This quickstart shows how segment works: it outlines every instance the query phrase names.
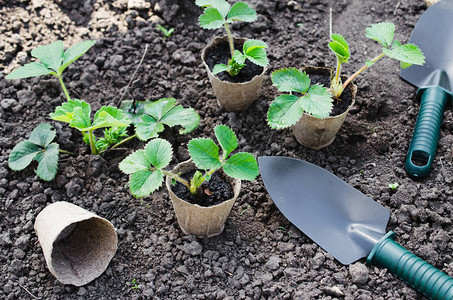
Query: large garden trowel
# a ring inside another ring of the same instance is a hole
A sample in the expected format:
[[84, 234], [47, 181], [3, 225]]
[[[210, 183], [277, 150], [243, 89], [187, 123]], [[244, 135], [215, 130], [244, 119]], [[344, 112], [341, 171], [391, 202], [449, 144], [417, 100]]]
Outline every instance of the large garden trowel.
[[423, 66], [413, 65], [401, 71], [401, 77], [419, 88], [417, 93], [421, 98], [420, 108], [406, 159], [406, 170], [413, 177], [423, 177], [429, 174], [437, 148], [444, 111], [447, 102], [452, 102], [453, 96], [452, 90], [453, 84], [453, 0], [442, 0], [429, 8], [421, 17], [416, 25], [409, 42], [417, 45], [422, 51], [426, 57], [426, 62]]
[[273, 201], [286, 218], [339, 261], [344, 264], [349, 264], [366, 256], [368, 265], [373, 263], [387, 268], [394, 274], [431, 299], [453, 300], [453, 279], [409, 252], [393, 240], [394, 236], [393, 232], [386, 233], [386, 228], [390, 215], [390, 211], [352, 187], [328, 171], [310, 163], [295, 159], [283, 157], [264, 157], [258, 158], [261, 175], [265, 185]]

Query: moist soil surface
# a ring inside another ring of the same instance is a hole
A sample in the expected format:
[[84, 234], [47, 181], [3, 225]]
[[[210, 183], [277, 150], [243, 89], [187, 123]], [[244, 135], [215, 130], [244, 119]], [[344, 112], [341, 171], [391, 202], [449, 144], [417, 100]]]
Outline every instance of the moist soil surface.
[[[396, 241], [434, 266], [453, 277], [453, 172], [452, 168], [453, 120], [451, 107], [444, 114], [438, 149], [432, 171], [426, 179], [412, 180], [405, 171], [404, 162], [419, 107], [414, 88], [399, 77], [399, 63], [385, 57], [357, 79], [358, 91], [356, 101], [333, 143], [321, 151], [313, 151], [298, 144], [290, 129], [278, 131], [270, 129], [266, 122], [267, 110], [271, 101], [279, 94], [271, 83], [269, 73], [282, 67], [335, 66], [335, 56], [328, 50], [329, 34], [329, 7], [333, 8], [333, 32], [342, 33], [349, 42], [353, 57], [343, 67], [343, 74], [351, 74], [367, 60], [379, 54], [380, 46], [364, 36], [366, 26], [381, 21], [395, 22], [397, 30], [396, 38], [405, 43], [426, 6], [423, 1], [361, 1], [357, 0], [287, 1], [246, 1], [259, 12], [257, 22], [232, 25], [232, 33], [239, 37], [261, 39], [267, 43], [270, 62], [261, 95], [247, 111], [235, 113], [225, 111], [218, 106], [200, 57], [202, 49], [216, 35], [224, 35], [222, 29], [212, 31], [202, 30], [197, 23], [199, 10], [183, 1], [170, 0], [154, 1], [96, 0], [81, 1], [3, 0], [0, 9], [0, 68], [0, 196], [0, 299], [422, 299], [423, 296], [381, 267], [364, 265], [364, 258], [348, 266], [341, 264], [292, 225], [273, 204], [260, 177], [251, 182], [243, 182], [241, 193], [226, 223], [224, 232], [214, 238], [202, 239], [184, 235], [178, 225], [165, 187], [141, 200], [132, 197], [127, 186], [128, 177], [118, 170], [118, 163], [131, 152], [144, 146], [143, 142], [134, 140], [102, 157], [91, 155], [79, 132], [62, 123], [51, 121], [49, 114], [66, 100], [57, 81], [49, 76], [11, 81], [4, 78], [11, 70], [31, 60], [30, 50], [61, 38], [67, 47], [89, 38], [97, 39], [96, 45], [65, 71], [64, 78], [71, 97], [87, 100], [95, 111], [103, 105], [116, 105], [121, 98], [141, 100], [176, 97], [184, 107], [193, 107], [201, 116], [200, 126], [189, 134], [181, 136], [176, 128], [160, 136], [172, 142], [175, 155], [170, 167], [188, 159], [186, 144], [193, 137], [214, 137], [213, 130], [216, 124], [227, 124], [237, 133], [240, 151], [247, 151], [257, 155], [279, 155], [307, 160], [332, 172], [391, 211], [387, 229], [396, 232]], [[64, 199], [110, 220], [118, 232], [118, 250], [105, 272], [97, 279], [82, 287], [61, 284], [49, 273], [33, 227], [36, 216], [48, 204]], [[27, 138], [34, 127], [42, 122], [49, 122], [56, 128], [58, 144], [77, 155], [61, 155], [57, 175], [54, 181], [45, 182], [36, 178], [32, 166], [18, 173], [8, 169], [8, 156], [15, 144]], [[164, 38], [156, 28], [157, 23], [176, 30], [169, 38]], [[149, 48], [140, 68], [126, 92], [126, 87], [141, 59], [147, 44]], [[397, 182], [400, 186], [392, 191], [388, 186]]]
[[[234, 194], [231, 184], [216, 172], [212, 174], [212, 175], [209, 181], [203, 182], [199, 189], [199, 193], [195, 195], [192, 195], [187, 187], [179, 182], [176, 182], [172, 189], [176, 196], [190, 203], [199, 205], [205, 207], [216, 205], [233, 198]], [[190, 180], [195, 172], [195, 170], [186, 174], [182, 174], [181, 177], [187, 180]]]

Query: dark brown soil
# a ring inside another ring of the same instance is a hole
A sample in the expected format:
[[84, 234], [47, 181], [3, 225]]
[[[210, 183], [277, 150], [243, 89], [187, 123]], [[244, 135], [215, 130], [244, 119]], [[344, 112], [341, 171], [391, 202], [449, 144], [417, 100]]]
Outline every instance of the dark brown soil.
[[[256, 76], [261, 74], [264, 68], [253, 63], [246, 59], [245, 65], [236, 76], [231, 76], [228, 72], [224, 71], [219, 73], [215, 75], [221, 80], [230, 82], [237, 83], [247, 82], [251, 80]], [[228, 60], [231, 58], [231, 54], [229, 46], [229, 43], [227, 41], [219, 43], [205, 52], [205, 61], [211, 72], [216, 64], [228, 64]], [[242, 51], [243, 43], [235, 41], [235, 49]]]
[[[205, 181], [200, 187], [200, 190], [198, 194], [192, 195], [189, 190], [186, 186], [178, 182], [173, 186], [173, 192], [180, 198], [188, 202], [193, 204], [197, 204], [204, 207], [207, 207], [222, 203], [223, 202], [232, 198], [234, 194], [230, 183], [221, 176], [216, 172], [212, 174], [212, 175], [209, 181]], [[183, 179], [190, 180], [195, 172], [195, 171], [180, 175]]]
[[[203, 30], [196, 24], [198, 15], [189, 15], [183, 0], [139, 1], [144, 7], [129, 8], [126, 0], [48, 1], [9, 0], [0, 2], [0, 232], [0, 299], [324, 299], [371, 300], [394, 299], [424, 299], [421, 295], [386, 270], [375, 266], [366, 267], [364, 258], [345, 267], [292, 225], [273, 204], [260, 177], [251, 182], [242, 182], [241, 192], [227, 220], [223, 233], [209, 240], [184, 235], [179, 227], [166, 189], [162, 188], [149, 197], [139, 200], [132, 197], [127, 186], [128, 177], [118, 170], [118, 163], [134, 150], [143, 148], [144, 143], [137, 140], [126, 143], [127, 150], [112, 151], [103, 157], [91, 156], [78, 131], [48, 117], [65, 99], [57, 80], [49, 76], [39, 78], [10, 81], [3, 78], [14, 68], [32, 60], [30, 49], [63, 38], [67, 47], [83, 39], [95, 38], [98, 42], [90, 51], [67, 69], [63, 75], [71, 97], [87, 100], [96, 111], [103, 105], [116, 105], [133, 74], [147, 45], [149, 50], [124, 98], [140, 100], [174, 97], [185, 107], [193, 107], [201, 116], [200, 128], [183, 137], [175, 129], [160, 135], [172, 143], [175, 154], [171, 166], [188, 159], [187, 142], [194, 137], [214, 137], [213, 128], [218, 124], [227, 124], [237, 133], [240, 151], [247, 151], [257, 155], [279, 155], [303, 159], [329, 170], [392, 212], [387, 229], [395, 231], [397, 243], [453, 277], [453, 116], [451, 106], [445, 110], [437, 153], [430, 176], [421, 180], [412, 180], [404, 170], [404, 162], [419, 107], [414, 88], [399, 77], [399, 63], [385, 57], [357, 78], [358, 91], [356, 101], [333, 143], [325, 149], [314, 151], [299, 145], [290, 130], [271, 130], [265, 120], [270, 102], [280, 93], [272, 86], [268, 73], [286, 67], [335, 66], [335, 58], [329, 49], [329, 7], [333, 10], [333, 31], [345, 35], [353, 55], [342, 71], [346, 75], [353, 74], [367, 60], [379, 54], [380, 46], [364, 36], [366, 25], [381, 21], [396, 23], [396, 38], [406, 44], [418, 19], [426, 9], [423, 1], [394, 1], [324, 0], [318, 1], [246, 0], [259, 13], [257, 22], [232, 25], [233, 35], [264, 40], [269, 46], [268, 53], [270, 62], [261, 95], [247, 111], [235, 113], [226, 112], [218, 106], [200, 57], [202, 49], [217, 35], [224, 35], [223, 29], [211, 31]], [[47, 204], [62, 200], [69, 201], [110, 220], [118, 232], [118, 251], [104, 273], [97, 279], [82, 287], [61, 284], [52, 276], [47, 267], [33, 227], [36, 216]], [[50, 183], [37, 179], [32, 167], [18, 173], [8, 169], [8, 156], [15, 144], [29, 137], [31, 130], [41, 122], [49, 122], [56, 128], [58, 144], [77, 155], [61, 155], [56, 179]], [[171, 37], [165, 38], [155, 29], [156, 23], [176, 29]], [[393, 192], [387, 185], [398, 182], [400, 186]]]

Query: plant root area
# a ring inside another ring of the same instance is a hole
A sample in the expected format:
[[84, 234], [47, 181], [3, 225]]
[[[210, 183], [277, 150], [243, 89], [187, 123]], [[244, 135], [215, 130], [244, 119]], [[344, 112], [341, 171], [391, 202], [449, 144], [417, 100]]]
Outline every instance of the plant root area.
[[[0, 5], [0, 185], [0, 299], [423, 299], [422, 295], [381, 267], [365, 265], [362, 259], [350, 265], [342, 265], [290, 223], [274, 205], [259, 177], [251, 182], [243, 182], [242, 191], [227, 220], [223, 234], [209, 239], [200, 239], [183, 234], [179, 227], [168, 195], [164, 187], [145, 199], [133, 199], [127, 186], [128, 177], [119, 171], [118, 163], [134, 150], [145, 147], [136, 139], [101, 157], [91, 155], [79, 132], [65, 124], [51, 120], [49, 114], [66, 100], [56, 79], [50, 76], [10, 81], [4, 77], [18, 66], [33, 60], [30, 53], [34, 47], [62, 39], [67, 47], [86, 39], [97, 39], [96, 45], [63, 73], [71, 97], [89, 101], [94, 111], [105, 105], [116, 105], [124, 92], [124, 99], [155, 100], [166, 97], [176, 97], [184, 107], [192, 107], [202, 116], [199, 128], [187, 135], [178, 135], [178, 129], [168, 130], [161, 136], [172, 143], [175, 154], [171, 167], [188, 158], [186, 144], [193, 137], [214, 137], [213, 129], [218, 123], [230, 126], [238, 134], [239, 150], [259, 155], [287, 156], [306, 160], [332, 172], [391, 211], [387, 229], [396, 232], [396, 241], [446, 274], [453, 277], [453, 165], [452, 161], [453, 127], [452, 108], [448, 107], [444, 115], [437, 154], [430, 175], [422, 180], [412, 180], [405, 171], [404, 163], [419, 107], [415, 88], [399, 77], [399, 62], [384, 58], [356, 79], [358, 90], [356, 102], [333, 143], [321, 151], [313, 151], [298, 144], [291, 130], [271, 131], [266, 121], [269, 104], [279, 94], [270, 81], [270, 72], [284, 67], [335, 66], [335, 57], [329, 50], [329, 10], [332, 6], [333, 31], [342, 34], [349, 41], [352, 56], [342, 73], [349, 75], [379, 53], [381, 46], [365, 37], [365, 28], [370, 24], [384, 21], [396, 23], [396, 38], [406, 44], [417, 21], [426, 9], [424, 1], [363, 1], [355, 0], [327, 1], [246, 0], [258, 12], [258, 20], [253, 23], [234, 24], [231, 28], [234, 36], [261, 39], [267, 43], [270, 62], [261, 95], [246, 112], [231, 113], [218, 106], [200, 57], [203, 48], [215, 36], [224, 34], [223, 29], [208, 31], [200, 28], [197, 19], [201, 11], [189, 1], [165, 0], [87, 0], [9, 0]], [[118, 250], [104, 274], [82, 287], [61, 284], [49, 271], [32, 225], [36, 217], [47, 205], [57, 201], [69, 201], [111, 221], [118, 233]], [[57, 177], [51, 182], [40, 181], [33, 171], [36, 164], [19, 173], [8, 169], [8, 156], [15, 145], [28, 137], [33, 128], [41, 122], [50, 122], [57, 130], [57, 141], [62, 149], [76, 153], [60, 155]], [[166, 39], [156, 28], [157, 23], [176, 30]], [[127, 87], [147, 45], [149, 49], [131, 85]], [[396, 182], [400, 186], [393, 191], [388, 185]]]

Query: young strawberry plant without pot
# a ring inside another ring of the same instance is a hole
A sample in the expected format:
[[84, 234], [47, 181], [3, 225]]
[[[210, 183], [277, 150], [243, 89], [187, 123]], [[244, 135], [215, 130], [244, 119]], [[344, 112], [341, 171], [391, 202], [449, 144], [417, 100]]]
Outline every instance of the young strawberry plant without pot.
[[248, 40], [243, 45], [242, 54], [239, 50], [235, 50], [233, 37], [228, 25], [235, 21], [250, 22], [256, 21], [257, 17], [256, 11], [247, 4], [243, 2], [237, 2], [231, 6], [226, 0], [197, 0], [196, 4], [204, 9], [203, 13], [199, 18], [199, 23], [202, 28], [210, 30], [224, 27], [227, 33], [231, 57], [228, 61], [228, 64], [218, 64], [214, 66], [213, 75], [225, 71], [231, 76], [236, 76], [246, 64], [247, 60], [259, 66], [264, 67], [268, 65], [268, 58], [265, 50], [268, 46], [265, 42], [257, 40]]
[[[199, 195], [201, 192], [200, 187], [205, 181], [209, 181], [214, 172], [221, 169], [229, 176], [234, 178], [246, 180], [254, 180], [259, 173], [258, 165], [254, 156], [251, 153], [241, 152], [229, 156], [238, 146], [237, 138], [233, 131], [228, 127], [224, 125], [219, 125], [215, 127], [215, 135], [221, 147], [219, 148], [211, 138], [200, 138], [192, 139], [188, 145], [189, 154], [198, 169], [190, 180], [183, 179], [180, 175], [164, 169], [169, 165], [173, 155], [172, 147], [168, 141], [159, 138], [151, 140], [143, 150], [138, 150], [126, 157], [119, 165], [120, 170], [124, 173], [129, 175], [129, 184], [132, 194], [136, 197], [145, 197], [151, 194], [161, 186], [164, 180], [164, 175], [170, 177], [173, 183], [180, 182], [189, 190], [192, 195]], [[220, 148], [222, 149], [222, 153], [220, 154]]]
[[[135, 110], [135, 102], [122, 101], [127, 104], [121, 109], [110, 106], [103, 106], [96, 112], [92, 122], [90, 104], [82, 100], [76, 99], [72, 100], [63, 82], [61, 74], [66, 67], [89, 49], [95, 41], [83, 42], [72, 47], [65, 51], [59, 47], [64, 45], [60, 40], [47, 46], [41, 46], [32, 51], [32, 55], [39, 58], [42, 63], [31, 63], [20, 67], [6, 77], [12, 79], [25, 78], [47, 74], [51, 74], [58, 77], [68, 101], [55, 109], [49, 116], [54, 120], [69, 123], [70, 127], [76, 128], [82, 133], [83, 139], [90, 147], [92, 154], [101, 154], [122, 144], [136, 137], [143, 141], [156, 137], [158, 133], [164, 130], [164, 124], [170, 127], [181, 126], [180, 134], [185, 134], [195, 129], [199, 123], [199, 115], [191, 108], [183, 108], [174, 98], [165, 98], [154, 102], [149, 101], [138, 104], [139, 110]], [[60, 149], [57, 143], [50, 143], [56, 135], [49, 124], [43, 123], [34, 129], [29, 140], [21, 142], [14, 147], [9, 157], [9, 165], [12, 170], [22, 170], [34, 160], [38, 161], [37, 177], [48, 181], [53, 179], [57, 171], [59, 153], [71, 153]], [[127, 128], [132, 123], [135, 127], [135, 134], [128, 136]], [[103, 137], [97, 138], [93, 131], [105, 128]]]
[[58, 40], [48, 45], [39, 46], [31, 51], [31, 55], [39, 60], [39, 62], [32, 62], [24, 65], [16, 69], [5, 77], [8, 80], [18, 79], [41, 76], [42, 75], [52, 75], [57, 77], [67, 100], [71, 100], [71, 99], [64, 83], [62, 76], [63, 71], [72, 63], [74, 62], [90, 49], [94, 45], [96, 41], [92, 40], [79, 43], [65, 50], [64, 49], [63, 41]]

